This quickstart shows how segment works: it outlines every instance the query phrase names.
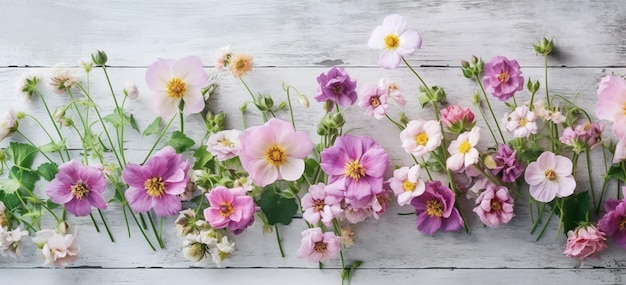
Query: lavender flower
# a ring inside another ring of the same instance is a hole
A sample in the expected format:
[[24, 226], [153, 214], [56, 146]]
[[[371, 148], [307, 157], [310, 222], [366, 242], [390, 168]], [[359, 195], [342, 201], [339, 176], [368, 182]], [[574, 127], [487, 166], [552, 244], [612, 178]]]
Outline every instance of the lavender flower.
[[497, 153], [493, 157], [496, 164], [496, 168], [492, 170], [493, 174], [497, 175], [501, 173], [503, 183], [504, 182], [513, 182], [520, 177], [524, 170], [523, 166], [521, 164], [516, 157], [516, 151], [512, 150], [508, 145], [504, 144], [500, 144]]
[[318, 76], [317, 79], [319, 85], [318, 94], [315, 98], [318, 102], [323, 102], [330, 101], [335, 103], [342, 107], [346, 107], [355, 103], [357, 99], [356, 85], [356, 81], [351, 81], [351, 79], [347, 72], [342, 68], [332, 67], [327, 73], [323, 73]]
[[440, 181], [430, 181], [426, 183], [426, 191], [420, 196], [413, 198], [411, 205], [415, 208], [417, 217], [417, 229], [426, 235], [431, 235], [441, 229], [445, 231], [455, 231], [461, 228], [464, 224], [459, 212], [454, 206], [455, 200], [455, 196], [451, 189], [442, 185]]

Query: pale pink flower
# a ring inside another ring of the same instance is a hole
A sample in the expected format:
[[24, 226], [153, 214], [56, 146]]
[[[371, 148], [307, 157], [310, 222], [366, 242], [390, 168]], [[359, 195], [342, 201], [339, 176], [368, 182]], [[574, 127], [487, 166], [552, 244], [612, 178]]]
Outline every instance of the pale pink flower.
[[130, 100], [135, 100], [138, 98], [139, 94], [138, 89], [134, 82], [129, 81], [125, 81], [127, 82], [124, 82], [124, 89], [123, 89], [126, 95]]
[[302, 208], [303, 212], [302, 216], [305, 220], [314, 225], [320, 221], [327, 226], [331, 226], [334, 218], [338, 218], [342, 211], [341, 204], [343, 197], [339, 197], [326, 192], [325, 187], [327, 186], [322, 183], [309, 186], [309, 192], [303, 196], [301, 200]]
[[300, 178], [304, 171], [304, 160], [311, 152], [313, 148], [313, 144], [310, 137], [304, 132], [300, 131], [295, 131], [292, 125], [288, 122], [273, 118], [263, 125], [249, 128], [240, 136], [242, 146], [240, 150], [239, 154], [243, 168], [249, 173], [250, 177], [255, 184], [262, 187], [279, 180], [295, 181]]
[[218, 56], [215, 62], [215, 68], [217, 71], [221, 71], [224, 67], [228, 66], [232, 53], [230, 50], [230, 45], [221, 48]]
[[60, 66], [55, 66], [52, 71], [52, 75], [50, 76], [49, 83], [51, 91], [57, 94], [62, 94], [68, 91], [72, 91], [75, 87], [81, 80], [81, 78], [74, 70]]
[[441, 115], [441, 120], [450, 131], [454, 133], [459, 133], [463, 131], [467, 131], [471, 129], [475, 124], [474, 119], [474, 115], [470, 108], [463, 108], [459, 105], [451, 105], [440, 111]]
[[450, 156], [446, 161], [446, 167], [451, 170], [456, 171], [464, 167], [468, 167], [478, 162], [479, 154], [478, 150], [475, 147], [480, 139], [480, 127], [474, 127], [469, 132], [465, 132], [459, 135], [456, 140], [452, 141], [448, 149]]
[[513, 211], [514, 201], [506, 187], [490, 184], [479, 196], [476, 201], [476, 206], [473, 210], [484, 224], [490, 227], [496, 227], [503, 223], [505, 224], [509, 222], [515, 215]]
[[18, 130], [18, 122], [17, 113], [15, 109], [16, 108], [10, 108], [4, 115], [4, 116], [0, 121], [0, 141], [4, 140], [6, 138], [11, 135], [16, 131]]
[[369, 38], [368, 46], [373, 49], [382, 50], [379, 59], [379, 63], [383, 68], [390, 69], [394, 69], [398, 67], [401, 61], [402, 57], [407, 56], [412, 54], [421, 47], [422, 39], [418, 32], [414, 30], [406, 30], [406, 19], [402, 16], [393, 14], [388, 16], [383, 20], [383, 24], [376, 27]]
[[297, 256], [309, 262], [315, 263], [318, 262], [323, 262], [337, 257], [340, 250], [340, 238], [336, 236], [333, 232], [322, 232], [321, 228], [317, 227], [304, 230], [302, 233], [301, 245], [297, 252]]
[[204, 210], [204, 214], [205, 218], [213, 228], [219, 229], [227, 227], [231, 231], [237, 235], [243, 231], [254, 222], [254, 214], [256, 210], [254, 203], [253, 198], [247, 195], [245, 189], [239, 187], [230, 189], [223, 186], [218, 186], [205, 195], [209, 202], [210, 206]]
[[616, 136], [621, 139], [626, 139], [626, 112], [623, 111], [626, 110], [626, 80], [617, 76], [606, 76], [602, 78], [597, 91], [598, 100], [595, 106], [595, 113], [598, 118], [613, 122], [613, 131]]
[[517, 107], [514, 112], [509, 115], [506, 124], [507, 130], [512, 133], [515, 138], [525, 138], [533, 134], [537, 134], [537, 125], [535, 121], [536, 119], [534, 112], [530, 111], [527, 106], [523, 105], [524, 106]]
[[583, 260], [598, 253], [603, 251], [608, 248], [606, 241], [606, 234], [599, 229], [592, 225], [582, 225], [573, 230], [568, 231], [567, 235], [568, 237], [565, 250], [563, 254], [570, 257]]
[[613, 163], [618, 163], [626, 159], [626, 138], [624, 139], [619, 139], [616, 146], [615, 151], [613, 158]]
[[199, 113], [205, 108], [205, 102], [201, 90], [207, 83], [209, 76], [203, 69], [203, 65], [199, 57], [193, 56], [189, 56], [178, 60], [170, 59], [160, 59], [149, 66], [146, 72], [146, 81], [148, 86], [154, 93], [153, 98], [150, 102], [150, 109], [157, 115], [163, 118], [170, 118], [178, 112], [182, 101], [184, 105], [182, 111], [185, 115]]
[[240, 136], [242, 132], [238, 130], [232, 129], [234, 130], [226, 130], [217, 132], [210, 135], [207, 144], [207, 150], [216, 157], [218, 161], [223, 161], [237, 156], [241, 147]]
[[91, 166], [83, 166], [78, 160], [74, 159], [59, 166], [58, 172], [46, 188], [46, 193], [52, 202], [64, 205], [67, 211], [77, 216], [86, 216], [90, 214], [93, 207], [100, 209], [106, 209], [107, 205], [101, 194], [106, 190], [107, 180], [101, 169]]
[[78, 259], [79, 247], [73, 243], [76, 237], [76, 233], [63, 235], [56, 232], [56, 231], [49, 229], [45, 229], [36, 233], [35, 237], [32, 238], [33, 243], [35, 243], [41, 251], [44, 258], [44, 266], [64, 267], [72, 263]]
[[[357, 207], [353, 207], [353, 205], [347, 205], [343, 210], [342, 220], [345, 220], [351, 224], [356, 224], [361, 222], [365, 220], [373, 214], [373, 210], [370, 206]], [[371, 197], [369, 201], [371, 203]]]
[[407, 125], [407, 126], [400, 134], [402, 145], [406, 152], [415, 156], [418, 157], [428, 158], [431, 152], [439, 146], [443, 137], [439, 123], [434, 120], [424, 121], [426, 120], [411, 120]]
[[381, 78], [379, 81], [378, 85], [382, 90], [386, 90], [386, 92], [387, 96], [391, 98], [396, 101], [396, 102], [400, 107], [404, 107], [406, 104], [406, 100], [403, 96], [400, 88], [397, 83], [389, 79], [385, 78]]
[[388, 180], [389, 185], [397, 197], [398, 203], [401, 206], [409, 204], [413, 198], [422, 194], [425, 190], [425, 183], [420, 177], [420, 173], [421, 169], [420, 165], [416, 165], [409, 167], [402, 167], [395, 170], [393, 177]]
[[572, 175], [572, 162], [566, 157], [545, 151], [538, 157], [537, 161], [530, 163], [527, 168], [525, 174], [525, 180], [530, 186], [529, 191], [532, 197], [537, 201], [546, 203], [551, 201], [556, 197], [566, 197], [573, 194], [577, 183]]
[[[8, 230], [5, 226], [0, 226], [0, 256], [10, 256], [14, 258], [18, 258], [22, 256], [22, 241], [23, 237], [28, 236], [28, 231], [23, 230], [19, 227], [12, 230]], [[0, 214], [4, 214], [3, 212]]]
[[361, 91], [361, 97], [359, 102], [359, 106], [364, 109], [366, 116], [371, 116], [373, 115], [375, 119], [379, 120], [385, 118], [386, 113], [388, 108], [386, 91], [373, 84], [367, 84]]

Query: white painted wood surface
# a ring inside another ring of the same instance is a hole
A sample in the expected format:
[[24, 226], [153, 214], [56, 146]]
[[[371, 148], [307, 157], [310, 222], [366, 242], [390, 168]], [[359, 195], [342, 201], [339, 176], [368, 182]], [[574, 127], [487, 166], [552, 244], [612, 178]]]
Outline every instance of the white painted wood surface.
[[[136, 81], [141, 97], [127, 105], [142, 129], [154, 118], [145, 108], [150, 96], [144, 80], [145, 68], [156, 59], [199, 55], [209, 70], [219, 47], [231, 44], [233, 51], [254, 55], [256, 68], [246, 79], [253, 90], [284, 98], [281, 86], [283, 80], [309, 95], [312, 105], [309, 109], [298, 108], [297, 127], [315, 135], [315, 119], [322, 115], [322, 107], [312, 99], [316, 92], [316, 76], [334, 64], [342, 64], [361, 87], [387, 76], [397, 81], [409, 101], [406, 110], [410, 118], [431, 117], [431, 111], [420, 109], [414, 96], [419, 84], [405, 67], [390, 72], [377, 67], [378, 52], [367, 48], [368, 33], [388, 14], [399, 13], [408, 18], [408, 26], [421, 32], [424, 39], [422, 49], [409, 58], [429, 84], [444, 86], [450, 101], [470, 106], [476, 84], [462, 77], [458, 62], [475, 54], [488, 60], [496, 54], [518, 59], [527, 78], [542, 79], [542, 59], [534, 54], [531, 44], [543, 37], [553, 38], [558, 51], [550, 60], [549, 78], [552, 92], [565, 95], [590, 110], [595, 102], [597, 84], [602, 76], [613, 73], [626, 74], [626, 35], [623, 31], [625, 10], [621, 1], [459, 1], [374, 1], [370, 2], [332, 1], [153, 1], [1, 1], [0, 2], [0, 114], [15, 104], [28, 113], [41, 113], [43, 109], [40, 100], [25, 101], [14, 92], [14, 83], [23, 71], [50, 72], [50, 67], [60, 62], [74, 64], [99, 48], [108, 52], [112, 79], [116, 92], [121, 92], [123, 81]], [[403, 284], [428, 281], [434, 284], [472, 283], [559, 284], [621, 284], [626, 274], [626, 256], [624, 251], [613, 246], [598, 259], [586, 261], [581, 270], [578, 262], [563, 256], [564, 236], [557, 237], [555, 222], [539, 243], [531, 236], [527, 201], [519, 201], [514, 221], [497, 229], [483, 228], [477, 218], [471, 215], [471, 202], [463, 201], [473, 231], [471, 236], [464, 233], [439, 233], [432, 237], [424, 236], [415, 229], [415, 217], [396, 214], [413, 211], [410, 207], [393, 206], [379, 221], [371, 220], [357, 226], [358, 238], [354, 246], [346, 251], [347, 261], [363, 260], [362, 269], [357, 270], [352, 284], [376, 284], [384, 282]], [[340, 283], [339, 262], [329, 262], [324, 271], [295, 257], [304, 223], [298, 219], [281, 230], [287, 257], [280, 258], [274, 235], [264, 235], [257, 223], [236, 239], [238, 251], [224, 263], [228, 269], [189, 268], [194, 265], [183, 258], [180, 248], [182, 240], [174, 235], [172, 219], [166, 220], [166, 250], [151, 251], [136, 229], [129, 240], [125, 235], [125, 226], [118, 206], [112, 206], [105, 213], [117, 240], [113, 245], [104, 233], [96, 233], [88, 219], [69, 219], [80, 228], [81, 258], [70, 268], [55, 270], [43, 268], [31, 244], [26, 246], [24, 258], [18, 262], [0, 257], [0, 284], [19, 281], [49, 284], [206, 282], [210, 281], [248, 284], [287, 283], [297, 280], [304, 284]], [[353, 106], [346, 115], [350, 132], [372, 136], [389, 151], [393, 165], [410, 164], [410, 159], [400, 147], [398, 132], [389, 122], [365, 118], [358, 106]], [[243, 128], [238, 113], [239, 106], [250, 98], [241, 84], [226, 74], [218, 93], [211, 100], [211, 110], [228, 113], [228, 127]], [[98, 102], [110, 110], [112, 106], [101, 69], [92, 73], [92, 89]], [[146, 141], [130, 131], [128, 139], [129, 160], [140, 160], [147, 152]], [[21, 127], [38, 145], [48, 142], [31, 121], [24, 121]], [[198, 138], [205, 132], [198, 117], [189, 117], [185, 125], [190, 137]], [[603, 162], [594, 161], [594, 180], [598, 189], [604, 172]], [[57, 106], [70, 100], [48, 92], [48, 104]], [[260, 123], [257, 112], [248, 112], [250, 121]], [[78, 149], [79, 141], [71, 140], [68, 145]], [[393, 106], [390, 113], [398, 114], [399, 110]], [[497, 113], [502, 114], [503, 106], [497, 106]], [[524, 92], [518, 100], [529, 97]]]

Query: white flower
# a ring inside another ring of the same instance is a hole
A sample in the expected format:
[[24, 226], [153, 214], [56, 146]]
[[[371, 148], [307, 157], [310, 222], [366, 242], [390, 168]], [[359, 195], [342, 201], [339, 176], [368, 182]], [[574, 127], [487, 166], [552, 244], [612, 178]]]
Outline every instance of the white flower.
[[124, 91], [126, 95], [127, 95], [129, 99], [134, 100], [138, 98], [138, 89], [136, 85], [132, 82], [131, 81], [128, 81], [124, 82]]
[[388, 16], [383, 20], [383, 24], [376, 27], [372, 33], [367, 45], [373, 49], [382, 50], [379, 59], [379, 63], [383, 68], [390, 69], [394, 69], [398, 67], [403, 56], [407, 56], [412, 54], [421, 47], [421, 37], [416, 30], [406, 30], [406, 19], [402, 16], [393, 14]]
[[227, 236], [223, 236], [220, 242], [216, 243], [216, 247], [210, 249], [210, 253], [212, 257], [214, 263], [219, 267], [223, 266], [222, 265], [223, 260], [231, 254], [235, 249], [235, 243], [229, 241]]
[[228, 65], [231, 57], [232, 56], [232, 52], [230, 50], [230, 45], [221, 48], [215, 63], [215, 68], [217, 71], [221, 71], [224, 67]]
[[414, 165], [410, 167], [404, 167], [394, 170], [394, 176], [388, 180], [390, 188], [392, 189], [397, 197], [398, 203], [401, 206], [409, 204], [413, 198], [422, 195], [425, 190], [425, 183], [420, 177], [421, 168], [420, 165]]
[[440, 126], [438, 122], [434, 120], [427, 121], [421, 120], [413, 120], [408, 123], [406, 128], [400, 134], [402, 145], [406, 152], [415, 156], [420, 157], [428, 158], [429, 154], [440, 145], [443, 137], [442, 135]]
[[217, 158], [217, 160], [222, 161], [232, 158], [238, 155], [241, 147], [241, 143], [240, 139], [241, 131], [237, 130], [225, 130], [212, 134], [209, 138], [207, 144], [207, 150]]
[[537, 125], [535, 121], [536, 117], [534, 112], [530, 111], [528, 107], [524, 105], [516, 108], [514, 112], [509, 115], [509, 119], [506, 123], [507, 130], [512, 133], [515, 138], [525, 138], [533, 134], [537, 134]]
[[49, 83], [51, 91], [58, 94], [62, 94], [66, 92], [76, 85], [82, 79], [78, 76], [76, 72], [68, 68], [60, 67], [55, 67], [52, 71], [52, 76], [51, 74]]
[[14, 108], [10, 108], [5, 114], [4, 116], [5, 117], [0, 120], [0, 141], [4, 140], [5, 138], [9, 136], [17, 130], [18, 124], [17, 112]]
[[464, 167], [468, 167], [478, 162], [479, 154], [478, 150], [475, 147], [480, 139], [480, 127], [474, 127], [468, 132], [461, 133], [456, 140], [452, 141], [448, 149], [450, 156], [446, 161], [446, 167], [451, 170], [456, 171]]
[[51, 229], [45, 229], [36, 233], [35, 237], [32, 238], [33, 242], [39, 247], [44, 258], [44, 266], [64, 267], [72, 263], [78, 259], [79, 247], [73, 244], [76, 237], [76, 233], [72, 234], [62, 235]]
[[22, 230], [19, 227], [15, 229], [9, 231], [6, 227], [2, 226], [0, 229], [0, 255], [5, 256], [9, 256], [17, 258], [23, 255], [21, 254], [22, 248], [22, 241], [21, 241], [24, 236], [28, 236], [28, 231]]
[[186, 235], [185, 240], [183, 240], [183, 246], [182, 251], [185, 258], [198, 264], [205, 259], [208, 252], [211, 246], [215, 247], [217, 239], [209, 237], [205, 232], [199, 233]]

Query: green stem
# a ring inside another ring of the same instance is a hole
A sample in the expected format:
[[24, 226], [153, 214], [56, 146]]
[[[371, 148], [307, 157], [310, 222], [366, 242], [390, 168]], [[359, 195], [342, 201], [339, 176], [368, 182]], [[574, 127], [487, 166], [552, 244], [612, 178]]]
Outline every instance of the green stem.
[[[250, 95], [254, 104], [256, 101], [256, 99], [253, 93], [249, 87], [244, 80], [243, 77], [239, 77], [240, 80]], [[264, 122], [267, 122], [267, 117], [265, 113], [266, 112], [261, 111], [261, 114]], [[256, 104], [255, 105], [256, 107]]]
[[[537, 219], [534, 224], [531, 230], [531, 235], [534, 234], [535, 231], [538, 225], [541, 221], [541, 218], [545, 209], [545, 204], [543, 203], [538, 206], [538, 210]], [[531, 201], [531, 203], [534, 203], [532, 200]]]
[[99, 234], [100, 230], [94, 217], [92, 213], [89, 214], [89, 215], [92, 222], [95, 228], [96, 232], [98, 232]]
[[[422, 160], [424, 164], [423, 170], [424, 168], [429, 178], [432, 182], [433, 179], [429, 169], [426, 163], [426, 161], [424, 157], [422, 157]], [[419, 164], [417, 160], [414, 155], [411, 155], [415, 163], [419, 165]]]
[[544, 54], [544, 75], [545, 83], [546, 99], [546, 103], [547, 107], [551, 107], [551, 104], [549, 96], [548, 79], [548, 67], [547, 54]]
[[286, 92], [287, 99], [290, 115], [293, 128], [296, 130], [296, 127], [293, 112], [289, 89], [292, 88], [292, 87], [288, 85], [285, 89], [285, 87], [284, 81], [283, 84], [283, 88]]
[[127, 99], [127, 96], [125, 96], [122, 102], [121, 109], [119, 109], [121, 114], [120, 113], [121, 126], [119, 131], [120, 133], [118, 136], [118, 147], [120, 155], [125, 166], [127, 163], [125, 156], [124, 145], [124, 132], [125, 128], [124, 123], [124, 109], [125, 103]]
[[537, 241], [539, 241], [541, 238], [555, 213], [556, 207], [552, 207], [552, 208], [551, 212], [547, 221], [544, 225], [536, 240]]
[[[51, 141], [51, 142], [56, 144], [55, 140], [51, 135], [36, 117], [32, 116], [33, 115], [26, 114], [26, 116], [34, 120], [41, 128]], [[57, 150], [58, 152], [62, 162], [64, 163], [65, 162], [65, 158], [63, 157], [63, 153], [61, 152], [61, 148], [60, 148]]]
[[388, 114], [385, 114], [386, 118], [391, 122], [397, 127], [398, 127], [398, 128], [401, 132], [404, 128], [401, 124], [392, 119]]
[[275, 233], [276, 237], [280, 253], [282, 258], [286, 257], [285, 256], [284, 251], [282, 245], [281, 237], [280, 236], [278, 227], [276, 224], [274, 225]]
[[[41, 99], [47, 113], [50, 119], [53, 124], [58, 135], [61, 140], [63, 139], [63, 137], [61, 133], [59, 128], [54, 120], [54, 118], [50, 110], [44, 97], [40, 92], [39, 89], [35, 89], [35, 91]], [[65, 147], [65, 151], [69, 161], [70, 159], [71, 161], [71, 155], [70, 157], [69, 151], [67, 147]]]
[[[115, 242], [115, 241], [111, 232], [109, 228], [105, 218], [101, 210], [99, 209], [97, 210], [100, 216], [104, 226], [111, 241], [111, 242]], [[93, 217], [92, 218], [93, 220]]]
[[487, 126], [487, 128], [491, 134], [494, 141], [497, 145], [497, 140], [492, 128], [490, 125], [489, 120], [487, 120], [487, 118], [480, 104], [480, 101], [479, 101], [477, 102], [476, 103], [477, 109], [478, 109], [483, 119], [483, 120]]
[[49, 162], [54, 164], [54, 161], [47, 155], [36, 145], [27, 137], [20, 131], [18, 130], [15, 132], [22, 136], [25, 140], [33, 146], [37, 148], [37, 149]]
[[486, 102], [489, 110], [495, 123], [503, 143], [506, 143], [506, 140], [505, 140], [498, 121], [499, 121], [495, 114], [488, 98], [487, 94], [481, 81], [477, 74], [476, 79], [478, 83]]
[[590, 185], [590, 189], [592, 201], [592, 205], [595, 205], [596, 200], [595, 193], [595, 189], [593, 183], [593, 179], [591, 165], [591, 160], [589, 151], [586, 151], [585, 154], [586, 155], [587, 171], [588, 176]]
[[156, 249], [152, 243], [147, 236], [143, 228], [140, 223], [137, 219], [134, 213], [131, 208], [131, 210], [130, 213], [141, 232], [147, 242], [153, 251], [156, 251]]
[[164, 244], [160, 235], [156, 227], [149, 211], [147, 213], [148, 219], [156, 238], [159, 245], [161, 249], [165, 248]]
[[146, 162], [152, 153], [155, 149], [157, 145], [165, 134], [174, 120], [175, 116], [173, 116], [168, 123], [166, 127], [162, 130], [157, 139], [146, 156], [143, 162], [142, 161], [142, 166]]
[[184, 118], [183, 113], [180, 109], [178, 113], [179, 113], [180, 129], [181, 133], [184, 133]]

